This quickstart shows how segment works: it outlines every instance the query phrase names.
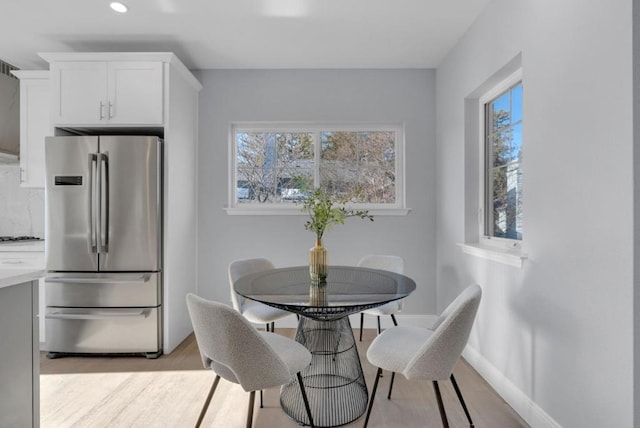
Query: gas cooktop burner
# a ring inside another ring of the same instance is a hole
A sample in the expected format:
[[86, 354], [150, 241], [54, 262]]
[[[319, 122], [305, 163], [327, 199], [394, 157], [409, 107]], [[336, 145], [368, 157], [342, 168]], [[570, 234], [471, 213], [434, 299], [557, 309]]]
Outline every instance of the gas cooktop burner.
[[5, 242], [15, 242], [36, 241], [40, 241], [43, 239], [38, 237], [32, 236], [0, 236], [0, 243]]

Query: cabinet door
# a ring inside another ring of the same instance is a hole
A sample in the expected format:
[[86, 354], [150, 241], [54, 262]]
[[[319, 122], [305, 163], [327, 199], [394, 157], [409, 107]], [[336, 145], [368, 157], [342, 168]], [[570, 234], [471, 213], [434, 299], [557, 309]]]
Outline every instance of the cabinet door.
[[163, 62], [121, 62], [115, 61], [108, 63], [109, 113], [109, 125], [162, 125], [163, 121]]
[[0, 379], [2, 383], [0, 390], [0, 427], [39, 427], [39, 353], [35, 315], [33, 308], [38, 299], [33, 295], [37, 282], [27, 282], [21, 284], [0, 288], [0, 335], [2, 342], [0, 349]]
[[45, 178], [44, 140], [46, 136], [54, 134], [49, 120], [50, 114], [50, 88], [48, 74], [45, 79], [21, 79], [21, 101], [20, 106], [21, 110], [20, 147], [21, 187], [27, 187], [44, 188]]
[[53, 96], [52, 121], [54, 125], [102, 125], [106, 123], [108, 106], [107, 95], [107, 66], [106, 62], [82, 61], [64, 61], [51, 63], [51, 69]]

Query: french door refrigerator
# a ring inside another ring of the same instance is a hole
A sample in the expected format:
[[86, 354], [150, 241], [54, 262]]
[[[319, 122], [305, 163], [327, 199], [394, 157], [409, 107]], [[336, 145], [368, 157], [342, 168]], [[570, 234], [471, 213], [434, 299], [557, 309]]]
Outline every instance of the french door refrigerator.
[[46, 171], [46, 252], [45, 303], [46, 347], [50, 358], [67, 354], [141, 354], [151, 358], [159, 356], [162, 350], [162, 140], [156, 136], [79, 136], [47, 137], [45, 143]]

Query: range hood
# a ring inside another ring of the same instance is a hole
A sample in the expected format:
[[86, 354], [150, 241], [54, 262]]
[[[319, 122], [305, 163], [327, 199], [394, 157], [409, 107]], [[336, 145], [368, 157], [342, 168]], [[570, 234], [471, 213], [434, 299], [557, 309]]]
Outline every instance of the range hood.
[[0, 163], [14, 163], [18, 160], [20, 145], [20, 99], [19, 80], [11, 74], [11, 70], [17, 70], [17, 68], [0, 60]]

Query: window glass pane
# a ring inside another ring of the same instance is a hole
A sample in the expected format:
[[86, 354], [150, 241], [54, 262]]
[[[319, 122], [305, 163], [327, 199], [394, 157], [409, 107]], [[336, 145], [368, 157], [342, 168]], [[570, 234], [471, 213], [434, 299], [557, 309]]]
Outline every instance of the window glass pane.
[[299, 189], [305, 185], [313, 182], [314, 160], [314, 143], [313, 134], [308, 133], [248, 132], [237, 132], [236, 137], [237, 162], [236, 175], [236, 202], [241, 203], [273, 203], [290, 202], [300, 197]]
[[519, 181], [520, 177], [519, 170], [519, 165], [515, 164], [510, 165], [493, 170], [493, 236], [512, 239], [521, 239], [522, 235], [521, 224], [521, 199]]
[[492, 108], [495, 113], [504, 112], [508, 117], [510, 113], [510, 94], [511, 93], [507, 92], [497, 98], [492, 103]]
[[327, 131], [320, 133], [321, 148], [320, 161], [320, 186], [330, 190], [333, 194], [345, 196], [355, 193], [358, 175], [357, 166], [357, 132], [337, 132]]
[[499, 167], [505, 165], [509, 161], [510, 143], [508, 139], [504, 135], [498, 134], [492, 136], [490, 143], [490, 147], [492, 163], [491, 165], [494, 167]]
[[485, 235], [518, 240], [522, 240], [522, 174], [521, 169], [523, 140], [522, 127], [522, 83], [514, 86], [487, 104], [485, 110], [485, 120], [487, 132], [485, 145], [487, 164], [485, 194], [487, 217], [485, 223]]
[[278, 135], [277, 139], [278, 149], [278, 183], [279, 187], [278, 192], [282, 201], [293, 201], [304, 198], [303, 189], [313, 188], [313, 180], [315, 164], [314, 159], [314, 142], [313, 135], [308, 133], [283, 133]]
[[324, 187], [340, 197], [346, 197], [358, 203], [374, 203], [378, 204], [395, 203], [395, 145], [396, 133], [388, 131], [327, 131], [321, 133], [320, 186]]
[[492, 110], [491, 124], [490, 145], [489, 149], [492, 154], [492, 165], [495, 167], [503, 165], [509, 162], [510, 158], [512, 131], [510, 124], [510, 115], [504, 110]]
[[518, 83], [511, 91], [511, 98], [512, 96], [511, 105], [511, 112], [512, 122], [514, 123], [522, 121], [522, 83]]
[[520, 123], [514, 126], [513, 126], [511, 135], [510, 148], [509, 161], [516, 161], [521, 158], [522, 144], [522, 124]]

